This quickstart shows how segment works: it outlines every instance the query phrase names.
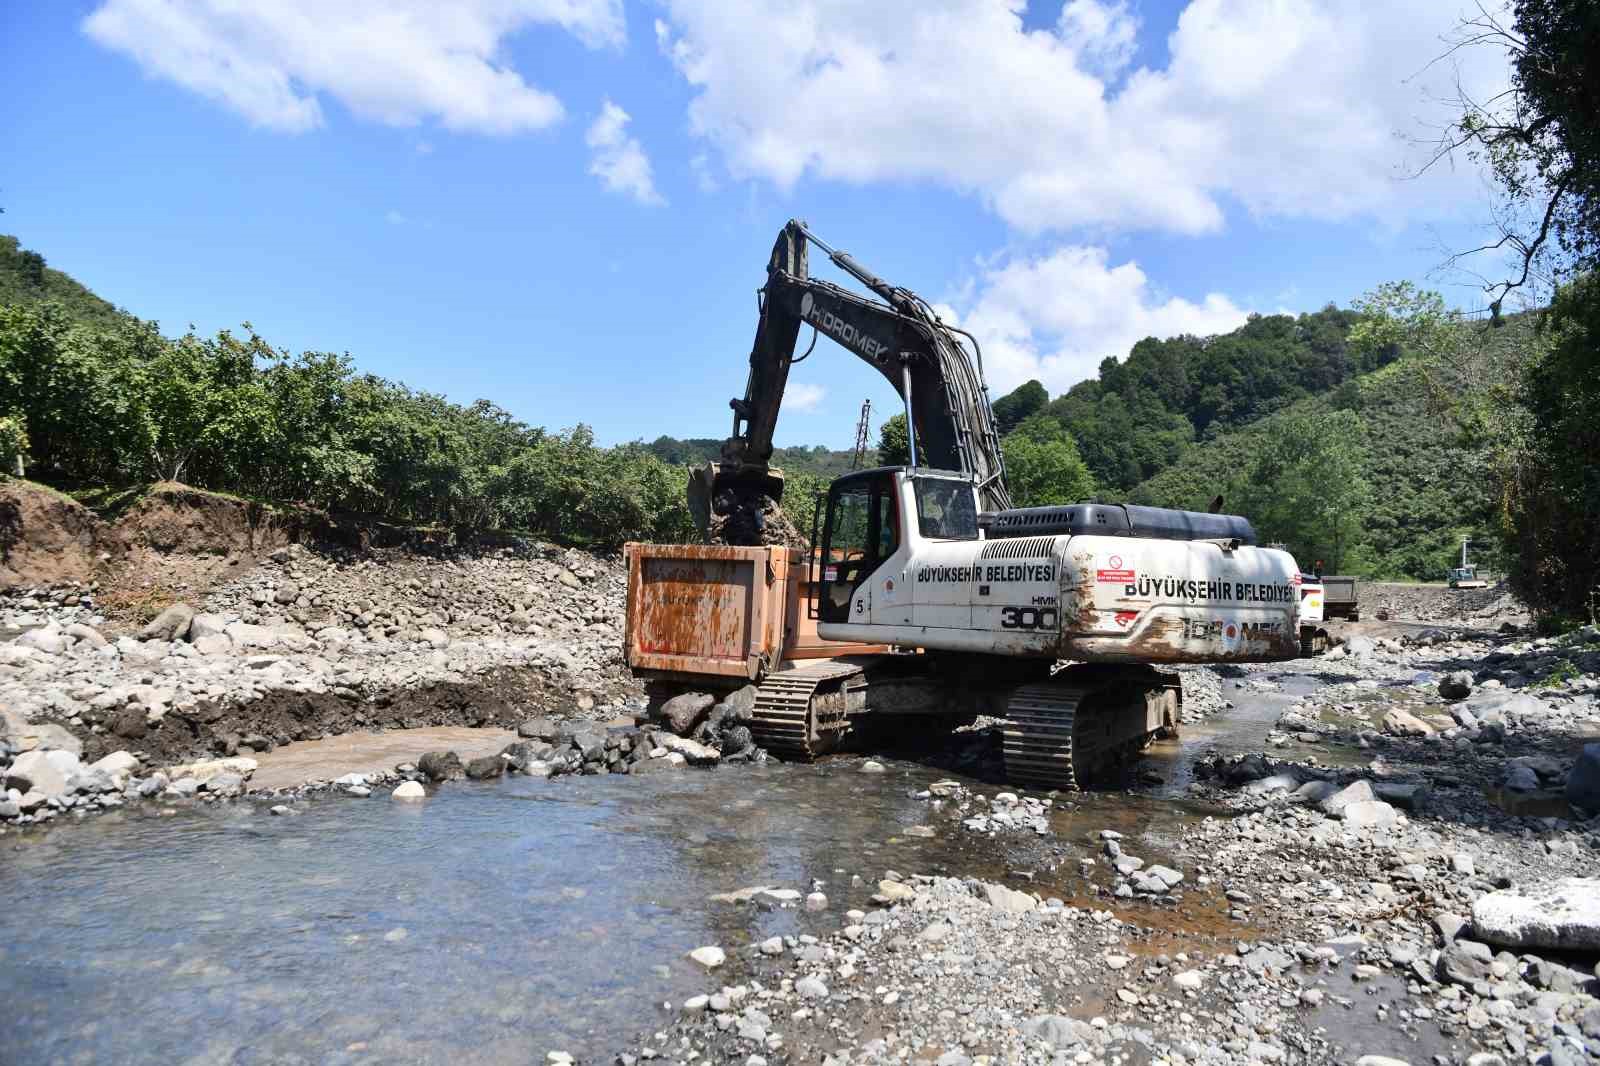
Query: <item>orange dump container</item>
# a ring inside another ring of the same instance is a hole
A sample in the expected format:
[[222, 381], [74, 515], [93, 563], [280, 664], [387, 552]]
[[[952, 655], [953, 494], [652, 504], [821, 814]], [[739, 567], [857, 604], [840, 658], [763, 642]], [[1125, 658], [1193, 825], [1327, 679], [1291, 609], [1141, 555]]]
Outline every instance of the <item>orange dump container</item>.
[[887, 646], [827, 642], [818, 637], [811, 609], [814, 596], [803, 554], [789, 548], [627, 543], [625, 550], [629, 576], [624, 652], [629, 668], [642, 675], [697, 679], [760, 680], [785, 660], [887, 652]]

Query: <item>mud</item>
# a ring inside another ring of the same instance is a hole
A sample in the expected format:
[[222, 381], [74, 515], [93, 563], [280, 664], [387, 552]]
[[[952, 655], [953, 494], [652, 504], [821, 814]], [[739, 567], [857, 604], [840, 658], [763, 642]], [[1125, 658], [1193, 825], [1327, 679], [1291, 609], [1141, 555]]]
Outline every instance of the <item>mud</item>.
[[719, 492], [713, 501], [707, 537], [709, 543], [737, 546], [783, 546], [804, 550], [809, 546], [806, 538], [794, 525], [774, 498], [764, 493], [732, 488]]
[[123, 736], [109, 730], [84, 737], [83, 759], [87, 762], [123, 748], [143, 752], [147, 762], [158, 765], [223, 754], [254, 754], [244, 738], [262, 738], [269, 750], [297, 741], [312, 741], [349, 732], [448, 726], [514, 728], [529, 717], [548, 713], [570, 714], [572, 697], [569, 688], [552, 685], [534, 670], [503, 669], [485, 673], [468, 682], [443, 682], [389, 691], [370, 697], [347, 698], [330, 692], [273, 691], [243, 705], [203, 701], [190, 710], [171, 710], [157, 726], [132, 726]]
[[494, 728], [436, 727], [379, 732], [365, 731], [310, 741], [297, 741], [256, 757], [259, 766], [250, 779], [251, 789], [272, 790], [291, 788], [316, 780], [332, 780], [349, 773], [370, 774], [389, 770], [403, 762], [413, 762], [430, 751], [454, 750], [463, 761], [494, 754], [518, 739], [514, 731]]

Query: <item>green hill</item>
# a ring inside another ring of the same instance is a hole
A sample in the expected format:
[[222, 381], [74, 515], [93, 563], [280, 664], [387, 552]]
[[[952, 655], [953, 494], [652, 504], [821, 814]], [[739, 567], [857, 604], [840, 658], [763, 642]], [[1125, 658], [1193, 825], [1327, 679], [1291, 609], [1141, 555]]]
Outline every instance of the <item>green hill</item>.
[[[1202, 510], [1219, 493], [1232, 502], [1261, 494], [1243, 483], [1275, 431], [1295, 419], [1345, 428], [1350, 422], [1331, 418], [1342, 411], [1356, 415], [1354, 440], [1327, 442], [1350, 447], [1356, 478], [1365, 490], [1353, 516], [1359, 539], [1344, 568], [1374, 576], [1438, 580], [1459, 555], [1461, 536], [1469, 536], [1484, 551], [1491, 541], [1490, 517], [1495, 505], [1489, 446], [1468, 441], [1453, 420], [1440, 410], [1443, 403], [1472, 394], [1481, 381], [1509, 368], [1512, 347], [1530, 325], [1517, 321], [1502, 329], [1483, 333], [1473, 373], [1409, 357], [1351, 380], [1326, 394], [1304, 398], [1267, 417], [1193, 446], [1176, 462], [1134, 487], [1125, 497], [1131, 502]], [[1346, 486], [1329, 486], [1330, 494]]]
[[72, 321], [99, 329], [108, 329], [127, 319], [127, 315], [68, 275], [48, 267], [42, 254], [21, 248], [19, 240], [14, 236], [0, 235], [0, 306], [8, 306], [55, 302], [63, 307]]

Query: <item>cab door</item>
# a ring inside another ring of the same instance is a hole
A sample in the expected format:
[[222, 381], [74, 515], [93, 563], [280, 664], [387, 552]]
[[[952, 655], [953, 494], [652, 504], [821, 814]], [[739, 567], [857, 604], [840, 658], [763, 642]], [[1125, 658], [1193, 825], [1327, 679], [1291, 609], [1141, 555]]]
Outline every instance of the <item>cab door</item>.
[[[866, 624], [872, 622], [875, 575], [897, 553], [899, 536], [898, 524], [894, 516], [893, 474], [876, 472], [838, 479], [830, 489], [821, 555], [822, 563], [818, 615], [820, 622]], [[896, 590], [884, 589], [891, 595]]]

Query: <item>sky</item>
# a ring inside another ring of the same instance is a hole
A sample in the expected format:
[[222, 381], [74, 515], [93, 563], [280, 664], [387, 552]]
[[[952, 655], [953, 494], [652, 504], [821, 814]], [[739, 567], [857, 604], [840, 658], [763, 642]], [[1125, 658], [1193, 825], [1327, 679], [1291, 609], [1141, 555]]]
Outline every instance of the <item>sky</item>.
[[[768, 251], [791, 216], [892, 282], [913, 289], [979, 338], [992, 397], [1036, 377], [1056, 396], [1143, 337], [1227, 332], [1254, 313], [1302, 312], [1351, 301], [1383, 281], [1410, 279], [1438, 288], [1457, 306], [1482, 305], [1470, 284], [1434, 273], [1448, 250], [1478, 243], [1491, 191], [1468, 163], [1422, 169], [1460, 89], [1484, 99], [1505, 84], [1504, 60], [1480, 50], [1438, 60], [1467, 4], [1449, 0], [572, 0], [64, 0], [0, 3], [0, 195], [0, 227], [117, 305], [174, 333], [252, 326], [277, 347], [349, 352], [359, 367], [466, 403], [486, 397], [533, 425], [591, 425], [602, 442], [728, 434], [728, 398], [742, 393]], [[866, 365], [824, 339], [815, 358], [794, 369], [777, 442], [849, 447], [863, 399], [883, 418], [899, 399]]]

